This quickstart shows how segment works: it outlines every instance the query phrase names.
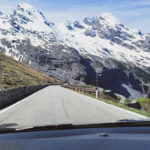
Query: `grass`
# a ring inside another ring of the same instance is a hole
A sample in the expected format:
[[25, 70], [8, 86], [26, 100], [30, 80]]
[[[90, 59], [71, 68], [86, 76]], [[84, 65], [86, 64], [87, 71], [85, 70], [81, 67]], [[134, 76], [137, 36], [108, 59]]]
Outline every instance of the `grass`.
[[[133, 112], [137, 113], [141, 115], [143, 115], [147, 117], [150, 117], [150, 113], [146, 111], [143, 111], [129, 107], [123, 104], [119, 103], [119, 101], [114, 100], [116, 101], [114, 101], [103, 98], [99, 97], [101, 98], [99, 98], [96, 100], [102, 101], [109, 104], [122, 108]], [[81, 92], [77, 91], [79, 93], [84, 95], [89, 96], [96, 99], [96, 98], [94, 94], [84, 94], [86, 93], [79, 91]]]
[[126, 104], [128, 104], [132, 102], [131, 100], [126, 98], [124, 102]]
[[138, 99], [137, 100], [137, 101], [141, 106], [143, 109], [144, 110], [150, 113], [150, 99], [148, 98], [140, 98]]
[[54, 83], [58, 83], [61, 81], [59, 81], [54, 78], [48, 76], [38, 71], [34, 70], [31, 68], [24, 65], [1, 53], [0, 54], [0, 89], [14, 88], [17, 87], [29, 86], [43, 84]]
[[116, 102], [118, 103], [120, 101], [120, 97], [115, 95], [115, 94], [111, 92], [112, 93], [107, 93], [103, 91], [99, 93], [99, 97], [102, 99], [104, 99]]

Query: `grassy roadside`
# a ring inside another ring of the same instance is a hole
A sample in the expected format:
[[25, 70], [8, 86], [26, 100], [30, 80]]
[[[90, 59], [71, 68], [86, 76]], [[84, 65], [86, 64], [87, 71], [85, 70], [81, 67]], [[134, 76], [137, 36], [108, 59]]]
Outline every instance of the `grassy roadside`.
[[137, 100], [137, 101], [141, 106], [143, 109], [144, 110], [150, 113], [150, 99], [148, 98], [140, 98], [138, 99]]
[[36, 85], [54, 83], [61, 83], [57, 79], [50, 77], [42, 73], [27, 66], [21, 63], [16, 61], [9, 57], [5, 55], [0, 52], [0, 89], [4, 89], [20, 87]]
[[[150, 113], [145, 111], [140, 111], [140, 110], [128, 107], [125, 105], [118, 102], [113, 101], [100, 98], [99, 98], [96, 100], [102, 101], [109, 104], [122, 108], [133, 112], [137, 113], [141, 115], [143, 115], [147, 117], [150, 117]], [[93, 95], [89, 94], [84, 94], [86, 93], [79, 91], [81, 92], [77, 91], [75, 92], [77, 92], [84, 95], [91, 97], [96, 99], [97, 98]]]

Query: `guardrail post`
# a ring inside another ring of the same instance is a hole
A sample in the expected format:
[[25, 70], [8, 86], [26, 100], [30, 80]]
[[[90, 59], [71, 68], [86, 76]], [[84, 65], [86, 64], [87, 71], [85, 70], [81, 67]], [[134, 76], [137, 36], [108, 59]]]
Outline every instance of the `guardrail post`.
[[96, 92], [96, 98], [98, 98], [98, 92], [99, 92], [97, 87]]

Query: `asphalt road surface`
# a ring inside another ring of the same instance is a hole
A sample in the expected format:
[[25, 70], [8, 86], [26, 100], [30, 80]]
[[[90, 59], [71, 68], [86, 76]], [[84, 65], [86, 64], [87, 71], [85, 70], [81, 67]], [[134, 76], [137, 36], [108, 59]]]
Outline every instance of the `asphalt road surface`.
[[81, 124], [102, 123], [107, 123], [121, 121], [131, 121], [143, 119], [147, 119], [147, 118], [141, 115], [125, 110], [97, 100], [93, 98], [88, 97], [68, 89], [63, 88], [59, 86], [50, 86], [46, 88], [39, 91], [17, 103], [7, 108], [0, 111], [0, 126], [6, 125], [11, 126], [17, 125], [20, 126], [42, 126], [47, 125], [70, 124]]

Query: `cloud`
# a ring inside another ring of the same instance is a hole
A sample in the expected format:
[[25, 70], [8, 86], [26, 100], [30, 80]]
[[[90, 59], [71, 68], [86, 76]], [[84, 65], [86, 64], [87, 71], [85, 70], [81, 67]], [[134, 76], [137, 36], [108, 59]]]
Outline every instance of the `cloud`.
[[0, 11], [4, 12], [2, 13], [7, 13], [13, 10], [15, 8], [11, 5], [9, 5], [9, 6], [5, 4], [0, 4]]
[[112, 13], [115, 16], [124, 24], [129, 27], [133, 28], [137, 28], [140, 29], [145, 32], [150, 32], [150, 28], [148, 27], [150, 23], [149, 19], [150, 17], [150, 1], [148, 0], [118, 0], [66, 0], [16, 0], [0, 0], [1, 11], [5, 13], [5, 12], [9, 12], [14, 9], [15, 9], [18, 3], [22, 2], [26, 2], [32, 5], [43, 12], [47, 17], [49, 20], [54, 21], [75, 20], [80, 20], [88, 16], [95, 16], [99, 14], [104, 11]]

